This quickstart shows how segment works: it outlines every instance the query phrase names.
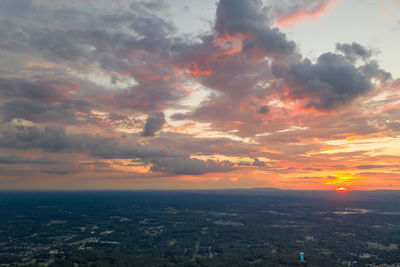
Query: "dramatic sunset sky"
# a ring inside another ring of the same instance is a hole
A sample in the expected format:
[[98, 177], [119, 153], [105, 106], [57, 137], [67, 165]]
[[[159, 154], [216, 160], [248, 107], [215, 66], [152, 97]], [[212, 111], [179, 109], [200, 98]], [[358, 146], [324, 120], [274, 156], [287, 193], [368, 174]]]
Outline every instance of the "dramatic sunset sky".
[[0, 190], [25, 189], [192, 189], [274, 187], [284, 189], [400, 189], [400, 0], [115, 0], [0, 0]]

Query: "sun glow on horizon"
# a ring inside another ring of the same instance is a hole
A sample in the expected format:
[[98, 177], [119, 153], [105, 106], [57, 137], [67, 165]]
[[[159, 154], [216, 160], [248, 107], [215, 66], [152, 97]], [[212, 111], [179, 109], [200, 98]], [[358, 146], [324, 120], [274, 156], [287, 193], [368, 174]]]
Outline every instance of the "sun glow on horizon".
[[340, 187], [335, 189], [339, 192], [344, 192], [348, 191], [348, 188], [344, 187]]

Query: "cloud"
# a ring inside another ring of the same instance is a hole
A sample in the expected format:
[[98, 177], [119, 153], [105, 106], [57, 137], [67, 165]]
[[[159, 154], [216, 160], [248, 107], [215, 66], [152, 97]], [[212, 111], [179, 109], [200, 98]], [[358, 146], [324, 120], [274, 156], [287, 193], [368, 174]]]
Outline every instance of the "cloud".
[[163, 0], [145, 0], [147, 1], [142, 1], [139, 3], [145, 7], [150, 10], [155, 11], [165, 10], [169, 8], [169, 7], [168, 3]]
[[[138, 120], [128, 116], [136, 113], [162, 109], [168, 106], [180, 106], [174, 102], [189, 94], [180, 88], [163, 90], [169, 86], [163, 81], [146, 81], [129, 89], [125, 88], [111, 90], [103, 86], [90, 81], [59, 74], [30, 78], [0, 78], [0, 96], [3, 100], [0, 104], [0, 120], [7, 122], [17, 119], [22, 119], [33, 122], [42, 123], [54, 123], [62, 125], [77, 125], [90, 124], [102, 127], [116, 125], [127, 127], [139, 126]], [[54, 76], [50, 80], [48, 76]]]
[[47, 174], [63, 175], [67, 175], [79, 172], [79, 169], [73, 168], [70, 167], [72, 166], [64, 166], [60, 167], [49, 167], [40, 169], [40, 173]]
[[224, 131], [237, 131], [237, 135], [242, 136], [253, 136], [262, 129], [257, 128], [262, 126], [262, 115], [258, 113], [259, 105], [258, 103], [252, 103], [251, 100], [243, 99], [245, 100], [238, 100], [227, 97], [223, 95], [224, 96], [214, 96], [205, 101], [194, 110], [187, 113], [180, 113], [174, 114], [171, 118], [176, 120], [189, 119], [201, 122], [210, 122], [213, 129]]
[[55, 128], [47, 127], [42, 130], [36, 127], [26, 127], [20, 126], [13, 129], [8, 128], [4, 129], [0, 132], [0, 147], [25, 150], [38, 149], [48, 152], [59, 153], [63, 152], [76, 153], [85, 153], [100, 159], [138, 159], [147, 164], [150, 164], [150, 170], [170, 174], [201, 174], [210, 172], [229, 171], [233, 170], [233, 165], [227, 161], [221, 162], [210, 160], [205, 161], [193, 158], [188, 154], [166, 148], [158, 148], [140, 144], [133, 139], [124, 141], [113, 138], [98, 137], [87, 134], [69, 134], [61, 127]]
[[269, 111], [269, 107], [266, 105], [264, 105], [260, 107], [259, 112], [259, 113], [263, 114], [267, 114]]
[[32, 80], [13, 78], [15, 79], [7, 78], [9, 79], [0, 78], [0, 95], [5, 99], [9, 99], [22, 98], [36, 101], [48, 104], [64, 99], [68, 93], [68, 89], [73, 85], [64, 80], [63, 82], [54, 80], [52, 81], [48, 81], [41, 79], [36, 81]]
[[52, 160], [51, 160], [47, 158], [26, 158], [22, 157], [12, 154], [5, 154], [1, 153], [0, 156], [0, 164], [59, 164], [63, 163], [62, 161]]
[[373, 169], [382, 168], [391, 167], [386, 165], [368, 164], [370, 165], [359, 165], [355, 167], [358, 169]]
[[109, 163], [100, 161], [96, 161], [92, 162], [88, 162], [82, 163], [79, 165], [84, 166], [93, 166], [102, 168], [103, 167], [109, 167], [110, 165]]
[[74, 124], [79, 122], [76, 117], [75, 112], [78, 111], [75, 106], [73, 102], [67, 102], [56, 104], [44, 104], [40, 103], [21, 100], [14, 101], [9, 101], [0, 106], [0, 113], [3, 117], [4, 121], [8, 122], [16, 118], [22, 119], [34, 122], [49, 122], [69, 124]]
[[214, 28], [217, 34], [221, 38], [228, 38], [232, 36], [240, 38], [242, 42], [242, 51], [249, 56], [253, 58], [262, 58], [266, 57], [279, 58], [286, 57], [295, 52], [296, 46], [294, 42], [287, 40], [286, 35], [277, 29], [271, 27], [271, 19], [267, 7], [263, 7], [261, 1], [255, 0], [220, 0], [217, 7], [216, 20]]
[[218, 162], [211, 160], [204, 161], [194, 158], [185, 158], [177, 157], [179, 158], [171, 157], [165, 157], [161, 158], [155, 158], [151, 160], [153, 164], [150, 169], [155, 172], [159, 172], [171, 174], [178, 174], [187, 175], [191, 174], [198, 175], [210, 172], [224, 172], [233, 170], [234, 168], [233, 164], [227, 161]]
[[[0, 105], [0, 119], [5, 122], [9, 122], [15, 119], [22, 119], [33, 122], [44, 123], [54, 123], [66, 125], [71, 124], [82, 124], [88, 121], [93, 104], [85, 100], [85, 96], [89, 91], [85, 92], [84, 88], [91, 85], [80, 80], [71, 80], [64, 78], [56, 80], [50, 80], [43, 77], [28, 78], [14, 78], [0, 79], [0, 95], [3, 100]], [[76, 84], [82, 85], [82, 91]], [[100, 90], [99, 94], [103, 94]]]
[[252, 166], [263, 167], [267, 166], [266, 165], [266, 163], [262, 161], [260, 161], [260, 160], [256, 158], [256, 160], [255, 158], [252, 164]]
[[320, 56], [315, 64], [308, 59], [303, 60], [302, 62], [291, 65], [288, 69], [281, 65], [273, 65], [273, 72], [276, 76], [284, 79], [284, 84], [290, 88], [289, 96], [296, 99], [302, 99], [306, 101], [304, 106], [308, 108], [313, 107], [322, 110], [330, 110], [338, 108], [349, 103], [356, 98], [361, 95], [368, 93], [373, 87], [371, 83], [364, 74], [360, 71], [350, 62], [344, 57], [340, 55], [332, 53], [325, 53]]
[[[149, 0], [111, 2], [104, 0], [89, 1], [8, 0], [0, 2], [0, 46], [3, 63], [0, 68], [0, 148], [10, 154], [0, 155], [2, 174], [37, 175], [100, 175], [102, 179], [110, 173], [132, 177], [155, 177], [181, 175], [205, 175], [200, 179], [212, 177], [206, 173], [234, 171], [233, 175], [258, 179], [266, 173], [290, 179], [300, 171], [354, 171], [376, 167], [368, 162], [390, 162], [398, 159], [379, 156], [372, 159], [361, 140], [366, 138], [372, 146], [396, 137], [399, 130], [398, 82], [373, 59], [374, 51], [357, 43], [337, 43], [335, 53], [324, 53], [316, 60], [306, 59], [285, 33], [275, 26], [286, 26], [306, 20], [313, 20], [328, 12], [337, 1], [317, 0], [277, 1], [243, 0], [221, 0], [217, 2], [214, 25], [201, 34], [181, 34], [171, 20], [170, 11], [183, 10], [185, 6], [173, 1]], [[62, 157], [73, 158], [72, 162], [56, 161]]]
[[372, 51], [359, 44], [355, 42], [350, 43], [352, 44], [341, 43], [337, 43], [336, 46], [336, 50], [343, 53], [345, 57], [347, 57], [350, 61], [354, 62], [358, 59], [367, 60], [372, 56]]
[[271, 1], [272, 12], [275, 19], [275, 24], [280, 27], [288, 27], [296, 24], [303, 21], [314, 21], [319, 19], [323, 15], [327, 13], [335, 7], [339, 1], [337, 0], [299, 0], [295, 1], [287, 0], [281, 0], [279, 1]]
[[[129, 88], [125, 88], [112, 93], [108, 92], [107, 100], [111, 102], [106, 104], [142, 112], [159, 111], [168, 107], [176, 107], [179, 101], [188, 96], [188, 92], [179, 84], [181, 79], [174, 76], [174, 66], [172, 62], [172, 56], [176, 53], [173, 49], [182, 49], [191, 45], [182, 38], [175, 38], [176, 29], [171, 22], [164, 19], [153, 13], [148, 7], [160, 4], [164, 1], [148, 1], [141, 3], [133, 2], [130, 8], [112, 9], [110, 13], [104, 11], [108, 9], [99, 9], [96, 16], [88, 16], [89, 9], [96, 7], [82, 3], [82, 8], [76, 8], [77, 3], [62, 5], [57, 10], [49, 9], [48, 5], [38, 8], [32, 8], [30, 0], [19, 4], [5, 5], [5, 9], [19, 10], [29, 10], [23, 20], [17, 20], [11, 16], [5, 16], [4, 22], [0, 26], [0, 37], [3, 49], [11, 53], [24, 53], [45, 59], [55, 65], [69, 68], [78, 73], [86, 74], [100, 71], [101, 76], [109, 76], [116, 80], [129, 76], [135, 84]], [[43, 101], [55, 101], [59, 96], [60, 90], [50, 90], [56, 87], [40, 82], [34, 84], [26, 78], [22, 81], [16, 82], [13, 86], [21, 94], [27, 94]], [[100, 93], [97, 97], [99, 101], [106, 97]], [[156, 60], [163, 64], [153, 64]], [[14, 91], [11, 87], [7, 91]]]
[[359, 70], [367, 77], [371, 79], [372, 78], [374, 78], [384, 82], [392, 78], [392, 74], [380, 68], [377, 62], [378, 61], [373, 60], [359, 67]]
[[314, 171], [321, 171], [324, 169], [320, 168], [303, 168], [303, 170]]
[[254, 162], [243, 161], [239, 162], [238, 165], [239, 166], [244, 166], [248, 167], [252, 166], [259, 167], [266, 167], [267, 165], [266, 163], [262, 161], [257, 158], [256, 158], [252, 161]]
[[165, 117], [164, 113], [160, 112], [156, 112], [158, 113], [154, 113], [150, 114], [146, 121], [142, 135], [145, 136], [155, 136], [156, 133], [161, 130], [163, 126], [165, 123]]

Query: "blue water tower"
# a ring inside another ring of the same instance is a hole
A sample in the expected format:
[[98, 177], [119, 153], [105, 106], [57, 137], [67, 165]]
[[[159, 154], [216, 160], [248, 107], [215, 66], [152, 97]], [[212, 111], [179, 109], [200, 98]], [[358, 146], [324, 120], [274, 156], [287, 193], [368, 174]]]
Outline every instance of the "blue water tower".
[[303, 262], [304, 262], [304, 252], [300, 252], [300, 261]]

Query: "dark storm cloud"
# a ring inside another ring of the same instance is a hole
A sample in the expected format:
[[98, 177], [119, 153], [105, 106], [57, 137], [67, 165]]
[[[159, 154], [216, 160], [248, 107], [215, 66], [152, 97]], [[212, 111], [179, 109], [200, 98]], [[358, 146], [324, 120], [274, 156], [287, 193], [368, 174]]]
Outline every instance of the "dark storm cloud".
[[42, 130], [36, 127], [26, 127], [20, 126], [13, 129], [3, 129], [0, 133], [0, 147], [29, 150], [30, 149], [40, 149], [46, 152], [75, 152], [86, 153], [97, 158], [110, 159], [116, 159], [120, 158], [127, 159], [138, 159], [147, 164], [151, 164], [151, 170], [169, 174], [201, 174], [211, 172], [229, 171], [233, 169], [233, 165], [228, 162], [219, 162], [211, 160], [204, 161], [195, 158], [191, 158], [189, 154], [169, 149], [156, 148], [146, 145], [141, 145], [134, 140], [126, 141], [110, 138], [100, 137], [87, 134], [67, 134], [63, 128], [57, 128], [47, 127]]
[[355, 42], [350, 43], [352, 44], [342, 43], [337, 43], [336, 46], [336, 50], [343, 53], [345, 57], [349, 59], [351, 61], [356, 61], [357, 59], [368, 60], [372, 55], [372, 51], [363, 46], [362, 45]]
[[165, 117], [164, 113], [160, 112], [158, 112], [150, 114], [146, 121], [142, 135], [145, 136], [155, 136], [156, 133], [161, 130], [165, 122]]
[[291, 65], [289, 69], [281, 65], [273, 66], [273, 73], [278, 77], [283, 78], [285, 82], [290, 88], [290, 96], [294, 98], [308, 99], [305, 107], [315, 107], [322, 110], [328, 110], [337, 108], [354, 100], [355, 98], [368, 92], [372, 89], [372, 85], [366, 76], [344, 57], [340, 55], [332, 53], [325, 53], [318, 58], [317, 62], [314, 65], [310, 60], [306, 59], [299, 63]]
[[293, 41], [288, 41], [285, 34], [280, 32], [278, 28], [272, 28], [269, 16], [268, 8], [262, 6], [262, 2], [258, 0], [220, 0], [217, 7], [215, 30], [220, 37], [238, 36], [242, 38], [243, 51], [249, 55], [262, 58], [266, 56], [274, 58], [278, 58], [285, 57], [295, 52], [296, 46]]

